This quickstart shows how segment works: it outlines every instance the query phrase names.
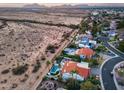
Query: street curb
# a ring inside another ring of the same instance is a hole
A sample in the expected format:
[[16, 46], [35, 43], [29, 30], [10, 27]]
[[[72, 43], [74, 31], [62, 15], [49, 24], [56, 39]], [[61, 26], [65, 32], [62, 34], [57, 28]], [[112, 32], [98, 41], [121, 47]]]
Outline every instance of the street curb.
[[124, 61], [121, 61], [121, 62], [115, 65], [113, 70], [114, 74], [113, 72], [113, 78], [115, 85], [118, 90], [122, 90], [119, 88], [119, 85], [116, 79], [115, 74], [115, 68], [122, 63], [124, 63]]
[[113, 78], [114, 82], [117, 89], [118, 90], [120, 90], [116, 79], [115, 77], [115, 73], [113, 76]]
[[115, 55], [114, 57], [119, 55], [117, 55], [117, 54], [112, 51], [108, 48], [106, 47], [109, 51]]
[[124, 53], [117, 49], [109, 42], [108, 43], [109, 45], [119, 52], [123, 54], [124, 54]]
[[116, 56], [109, 58], [104, 61], [100, 67], [100, 79], [102, 90], [105, 90], [103, 83], [102, 76], [102, 69], [105, 63], [109, 60], [113, 58], [119, 57], [117, 55]]

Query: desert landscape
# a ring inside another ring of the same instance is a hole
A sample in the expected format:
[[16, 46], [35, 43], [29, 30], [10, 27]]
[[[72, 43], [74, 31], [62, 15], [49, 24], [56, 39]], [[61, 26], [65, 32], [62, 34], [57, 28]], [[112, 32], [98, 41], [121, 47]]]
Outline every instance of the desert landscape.
[[[32, 89], [38, 79], [43, 75], [49, 64], [47, 63], [53, 58], [56, 51], [60, 49], [60, 47], [64, 44], [67, 39], [75, 30], [71, 28], [64, 26], [53, 25], [55, 24], [63, 24], [68, 25], [72, 24], [75, 25], [79, 24], [82, 18], [80, 17], [65, 16], [66, 14], [59, 13], [49, 14], [45, 14], [39, 13], [41, 14], [30, 12], [22, 12], [14, 13], [6, 12], [1, 14], [0, 15], [0, 19], [17, 19], [15, 20], [17, 21], [4, 20], [0, 20], [0, 70], [0, 89]], [[17, 20], [34, 20], [39, 22], [48, 23], [46, 22], [54, 24], [52, 25], [42, 24], [43, 23], [38, 24], [23, 21], [19, 22]]]

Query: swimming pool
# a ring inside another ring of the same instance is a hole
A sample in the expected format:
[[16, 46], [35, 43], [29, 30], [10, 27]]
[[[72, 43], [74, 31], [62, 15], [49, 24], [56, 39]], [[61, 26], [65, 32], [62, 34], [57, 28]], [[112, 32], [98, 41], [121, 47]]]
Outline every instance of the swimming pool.
[[60, 69], [58, 64], [56, 64], [51, 68], [50, 73], [51, 75], [55, 75], [59, 73]]

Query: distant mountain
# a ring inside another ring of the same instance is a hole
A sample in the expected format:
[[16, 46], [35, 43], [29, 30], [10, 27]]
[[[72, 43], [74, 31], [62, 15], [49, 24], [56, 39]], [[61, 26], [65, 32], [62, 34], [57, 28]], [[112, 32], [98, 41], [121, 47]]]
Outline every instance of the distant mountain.
[[69, 5], [65, 4], [64, 5], [56, 6], [52, 7], [55, 8], [81, 8], [88, 7], [88, 5], [86, 4], [79, 4], [75, 5], [67, 4]]
[[66, 4], [59, 6], [55, 6], [52, 8], [89, 8], [102, 7], [124, 7], [124, 3], [102, 3], [104, 4], [100, 3], [96, 4], [98, 3], [94, 4], [76, 4], [74, 5], [70, 4]]
[[40, 4], [35, 3], [33, 4], [28, 4], [23, 6], [23, 8], [86, 8], [99, 7], [124, 7], [124, 3], [115, 3], [117, 4], [113, 3], [102, 3], [88, 4], [74, 4], [76, 5], [72, 4], [66, 4], [55, 6], [49, 7], [44, 5], [40, 5]]
[[101, 4], [99, 3], [92, 6], [96, 6], [109, 7], [124, 7], [124, 3], [103, 3]]
[[23, 8], [33, 8], [31, 9], [36, 8], [47, 8], [43, 5], [40, 5], [36, 3], [32, 4], [28, 4], [23, 6]]

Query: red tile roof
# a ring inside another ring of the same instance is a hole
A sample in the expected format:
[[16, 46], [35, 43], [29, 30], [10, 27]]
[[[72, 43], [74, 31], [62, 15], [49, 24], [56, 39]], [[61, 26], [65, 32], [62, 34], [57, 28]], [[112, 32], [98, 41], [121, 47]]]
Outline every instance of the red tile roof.
[[62, 74], [65, 73], [71, 73], [71, 71], [76, 70], [79, 75], [85, 78], [87, 78], [89, 75], [90, 69], [89, 68], [85, 68], [77, 66], [78, 63], [71, 61], [68, 62], [67, 61], [62, 69]]
[[78, 50], [77, 50], [76, 54], [79, 55], [83, 55], [87, 57], [88, 58], [89, 58], [94, 55], [95, 52], [91, 49], [89, 48], [82, 48]]

